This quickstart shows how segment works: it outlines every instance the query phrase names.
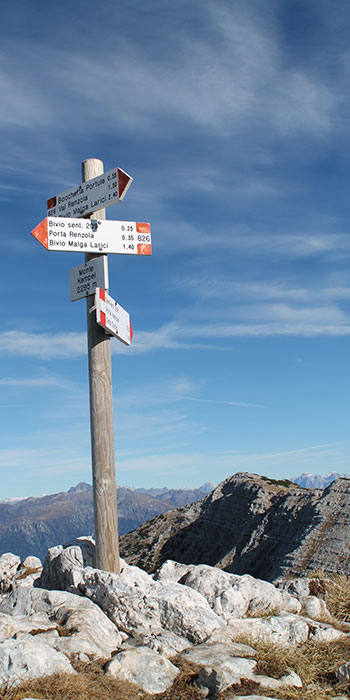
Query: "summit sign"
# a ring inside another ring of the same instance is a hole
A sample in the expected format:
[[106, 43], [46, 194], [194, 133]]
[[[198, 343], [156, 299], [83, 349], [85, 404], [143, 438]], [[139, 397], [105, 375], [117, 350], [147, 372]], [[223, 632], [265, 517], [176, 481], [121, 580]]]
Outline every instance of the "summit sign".
[[50, 217], [68, 217], [73, 218], [86, 216], [93, 212], [104, 208], [122, 200], [125, 196], [133, 180], [133, 178], [120, 168], [115, 168], [54, 196], [47, 200], [47, 215]]

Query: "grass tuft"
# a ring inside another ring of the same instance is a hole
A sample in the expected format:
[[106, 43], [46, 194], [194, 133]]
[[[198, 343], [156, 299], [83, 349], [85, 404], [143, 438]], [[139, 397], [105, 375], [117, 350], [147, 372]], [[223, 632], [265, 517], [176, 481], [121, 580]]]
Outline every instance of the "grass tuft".
[[327, 582], [327, 606], [332, 615], [342, 622], [350, 622], [350, 578], [342, 574], [333, 575], [331, 581]]

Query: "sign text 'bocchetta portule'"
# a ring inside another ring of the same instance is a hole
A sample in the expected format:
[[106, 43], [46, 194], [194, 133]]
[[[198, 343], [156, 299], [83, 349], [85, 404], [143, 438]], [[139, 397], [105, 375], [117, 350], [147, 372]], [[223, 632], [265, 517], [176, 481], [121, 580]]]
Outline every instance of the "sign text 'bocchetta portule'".
[[133, 180], [133, 178], [120, 168], [115, 168], [50, 198], [47, 202], [47, 210], [48, 216], [81, 217], [111, 205], [123, 199]]

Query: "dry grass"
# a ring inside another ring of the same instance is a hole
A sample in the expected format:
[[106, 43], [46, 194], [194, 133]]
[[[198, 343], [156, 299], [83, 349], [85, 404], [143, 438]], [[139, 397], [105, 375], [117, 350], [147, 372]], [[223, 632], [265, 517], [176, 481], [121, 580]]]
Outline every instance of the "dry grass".
[[256, 607], [254, 611], [246, 610], [245, 617], [250, 619], [261, 618], [266, 618], [272, 616], [278, 616], [280, 613], [280, 608], [277, 606], [270, 606], [266, 608], [262, 607]]
[[[344, 684], [337, 683], [334, 675], [335, 668], [350, 658], [350, 638], [330, 643], [319, 643], [307, 642], [296, 647], [282, 648], [263, 642], [250, 642], [257, 649], [257, 673], [279, 679], [293, 669], [301, 678], [303, 683], [303, 689], [285, 688], [281, 691], [262, 689], [253, 681], [243, 681], [241, 685], [234, 685], [218, 695], [216, 700], [227, 700], [237, 695], [266, 695], [285, 700], [329, 700], [337, 695], [345, 695], [350, 697], [350, 683]], [[104, 674], [102, 662], [83, 663], [78, 661], [72, 662], [78, 675], [57, 674], [28, 682], [0, 694], [0, 698], [8, 700], [21, 700], [26, 697], [44, 698], [50, 700], [148, 700], [202, 700], [203, 696], [197, 687], [195, 681], [200, 667], [177, 656], [173, 661], [180, 668], [180, 673], [169, 690], [152, 696], [129, 683]], [[251, 641], [245, 638], [244, 643]]]
[[151, 696], [131, 684], [111, 677], [104, 674], [101, 663], [92, 662], [88, 664], [77, 664], [78, 673], [74, 675], [68, 674], [57, 674], [26, 682], [15, 688], [6, 690], [0, 697], [9, 700], [21, 700], [26, 697], [44, 698], [49, 700], [148, 700]]
[[16, 580], [18, 581], [26, 578], [32, 574], [37, 573], [40, 571], [41, 571], [41, 567], [37, 567], [35, 568], [29, 568], [24, 570], [23, 573], [18, 576]]
[[73, 661], [73, 665], [77, 673], [76, 675], [66, 674], [57, 674], [26, 682], [12, 689], [0, 692], [0, 698], [5, 700], [21, 700], [28, 697], [42, 698], [46, 700], [149, 700], [153, 698], [160, 700], [203, 700], [203, 696], [194, 683], [199, 666], [177, 658], [176, 663], [181, 672], [169, 690], [154, 696], [147, 693], [132, 684], [105, 674], [103, 670], [104, 662], [97, 661], [88, 663]]
[[342, 574], [339, 574], [332, 577], [331, 581], [327, 583], [327, 606], [332, 615], [342, 622], [350, 622], [350, 578]]
[[[324, 700], [339, 695], [350, 695], [350, 683], [338, 684], [334, 673], [335, 669], [342, 663], [350, 659], [350, 639], [345, 638], [329, 643], [317, 643], [310, 641], [288, 648], [279, 647], [267, 642], [255, 641], [245, 637], [243, 642], [251, 644], [257, 651], [257, 673], [279, 679], [293, 670], [300, 676], [303, 684], [302, 689], [286, 688], [282, 691], [272, 690], [267, 695], [285, 700]], [[226, 691], [219, 696], [220, 700], [238, 695], [245, 695], [250, 693], [240, 692], [239, 687], [232, 686], [230, 693]], [[251, 694], [262, 695], [267, 694], [266, 689], [251, 690]]]

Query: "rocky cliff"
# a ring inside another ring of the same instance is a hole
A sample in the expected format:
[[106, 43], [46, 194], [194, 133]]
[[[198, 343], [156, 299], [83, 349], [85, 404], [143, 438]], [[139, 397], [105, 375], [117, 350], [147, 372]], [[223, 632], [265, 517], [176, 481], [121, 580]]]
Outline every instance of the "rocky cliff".
[[303, 574], [319, 569], [329, 572], [343, 572], [350, 575], [349, 539], [350, 535], [350, 479], [341, 478], [333, 482], [324, 490], [301, 488], [288, 481], [277, 481], [253, 474], [238, 473], [219, 484], [203, 501], [160, 515], [121, 538], [121, 552], [128, 562], [140, 566], [148, 571], [156, 570], [167, 558], [186, 564], [208, 564], [236, 574], [246, 573], [271, 581], [286, 573]]

